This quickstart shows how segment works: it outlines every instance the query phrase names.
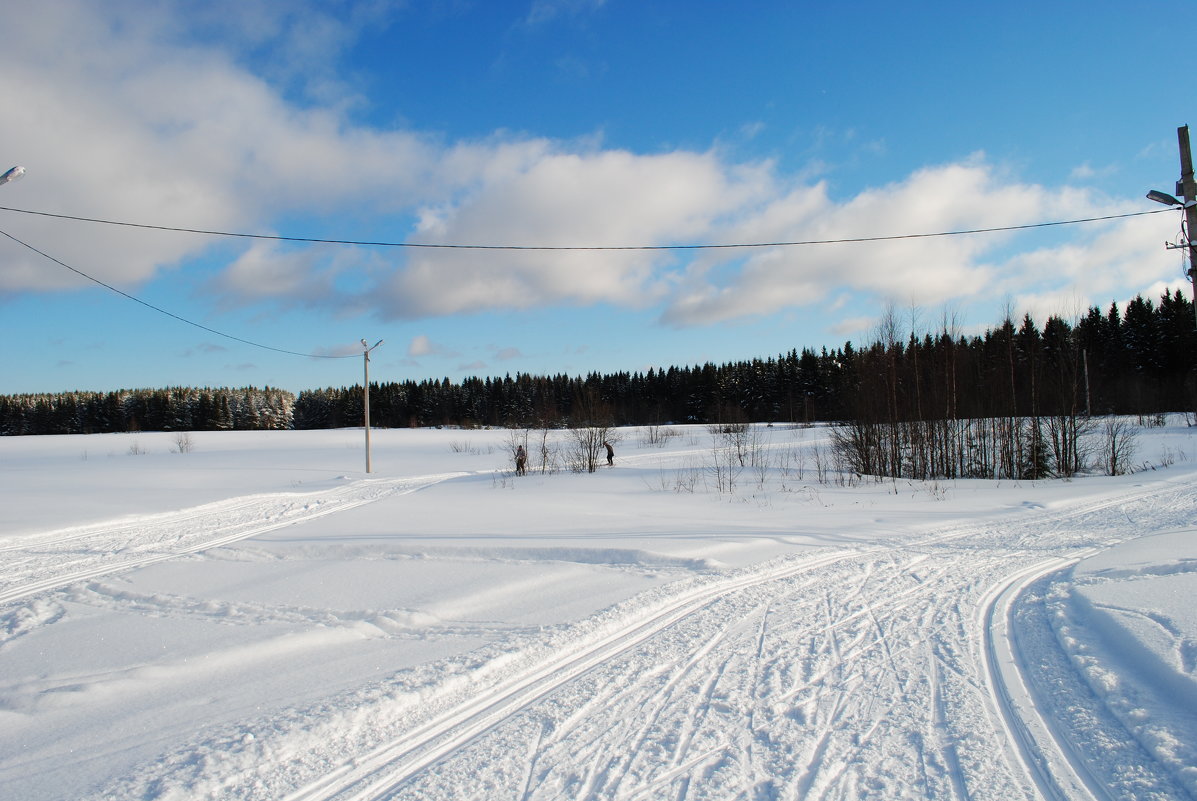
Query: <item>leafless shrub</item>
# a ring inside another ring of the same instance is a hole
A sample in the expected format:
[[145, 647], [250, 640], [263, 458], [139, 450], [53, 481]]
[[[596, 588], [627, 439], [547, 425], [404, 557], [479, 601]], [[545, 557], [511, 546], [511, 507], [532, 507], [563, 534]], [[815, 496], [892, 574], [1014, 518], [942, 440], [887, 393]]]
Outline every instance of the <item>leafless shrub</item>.
[[829, 454], [820, 446], [816, 445], [813, 449], [812, 453], [814, 461], [815, 473], [817, 482], [821, 485], [827, 485], [829, 473]]
[[606, 458], [606, 445], [608, 441], [613, 446], [619, 442], [611, 427], [604, 425], [568, 429], [572, 446], [566, 456], [567, 465], [571, 471], [594, 473]]
[[647, 482], [650, 489], [658, 490], [666, 492], [693, 494], [702, 475], [703, 467], [689, 464], [671, 472], [664, 470], [660, 472], [655, 482]]
[[736, 483], [740, 473], [743, 468], [739, 465], [733, 447], [721, 446], [717, 435], [711, 451], [711, 460], [707, 467], [707, 473], [711, 480], [716, 491], [720, 493], [734, 494]]
[[675, 476], [674, 491], [680, 493], [693, 494], [701, 475], [700, 469], [694, 466], [689, 466], [678, 470]]
[[1056, 476], [1063, 478], [1070, 478], [1082, 472], [1085, 468], [1088, 455], [1088, 439], [1086, 435], [1092, 430], [1093, 424], [1091, 419], [1074, 413], [1054, 415], [1045, 417], [1048, 438], [1051, 448]]
[[[1160, 459], [1160, 467], [1169, 467], [1176, 463], [1177, 452], [1165, 446], [1162, 451]], [[1181, 453], [1183, 457], [1183, 451]]]
[[587, 388], [575, 400], [569, 431], [570, 447], [565, 457], [566, 464], [572, 472], [596, 472], [601, 460], [606, 460], [608, 444], [613, 448], [621, 440], [613, 426], [613, 412], [595, 388]]
[[806, 463], [806, 452], [800, 448], [791, 448], [781, 452], [778, 457], [778, 467], [782, 477], [786, 479], [793, 478], [800, 480], [804, 479]]
[[748, 466], [753, 442], [753, 429], [747, 422], [734, 422], [709, 425], [708, 430], [714, 438], [725, 446], [737, 461], [741, 468]]
[[1126, 474], [1135, 455], [1137, 430], [1123, 418], [1112, 416], [1105, 419], [1101, 427], [1101, 434], [1098, 446], [1102, 467], [1107, 474], [1113, 476]]
[[663, 448], [670, 440], [680, 436], [680, 432], [668, 426], [654, 425], [644, 426], [640, 431], [640, 436], [639, 443], [641, 447], [654, 447]]
[[560, 468], [559, 452], [558, 443], [552, 440], [550, 436], [553, 429], [545, 427], [538, 429], [538, 448], [540, 459], [540, 472], [545, 473], [556, 473]]
[[759, 490], [764, 490], [770, 475], [771, 467], [768, 450], [759, 446], [753, 449], [750, 460], [751, 470], [757, 486]]
[[477, 446], [468, 441], [450, 441], [449, 446], [450, 450], [455, 453], [474, 455], [489, 455], [494, 453], [495, 447], [492, 443], [485, 446]]

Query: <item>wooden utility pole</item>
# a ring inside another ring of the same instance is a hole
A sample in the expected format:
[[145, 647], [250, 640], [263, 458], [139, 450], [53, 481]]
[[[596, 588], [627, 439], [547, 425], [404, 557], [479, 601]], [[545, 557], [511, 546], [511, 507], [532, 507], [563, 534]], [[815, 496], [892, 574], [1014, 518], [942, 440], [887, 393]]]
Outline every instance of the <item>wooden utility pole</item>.
[[1189, 266], [1188, 273], [1193, 289], [1192, 301], [1194, 306], [1195, 322], [1197, 322], [1197, 240], [1193, 239], [1197, 236], [1197, 180], [1194, 175], [1193, 161], [1190, 146], [1189, 127], [1185, 125], [1178, 128], [1178, 137], [1181, 166], [1181, 177], [1176, 186], [1178, 195], [1184, 201], [1186, 224], [1185, 237], [1189, 255]]
[[1181, 166], [1181, 176], [1176, 186], [1177, 192], [1184, 204], [1185, 222], [1184, 240], [1188, 250], [1189, 262], [1188, 276], [1190, 279], [1193, 292], [1191, 298], [1194, 308], [1195, 324], [1197, 324], [1197, 242], [1193, 241], [1197, 233], [1197, 178], [1195, 180], [1188, 125], [1178, 127], [1178, 138]]
[[363, 339], [361, 341], [363, 347], [364, 367], [363, 403], [364, 409], [365, 453], [365, 471], [368, 475], [372, 471], [370, 439], [370, 395], [369, 370], [370, 352], [384, 343], [381, 339], [372, 346], [368, 346], [367, 340]]

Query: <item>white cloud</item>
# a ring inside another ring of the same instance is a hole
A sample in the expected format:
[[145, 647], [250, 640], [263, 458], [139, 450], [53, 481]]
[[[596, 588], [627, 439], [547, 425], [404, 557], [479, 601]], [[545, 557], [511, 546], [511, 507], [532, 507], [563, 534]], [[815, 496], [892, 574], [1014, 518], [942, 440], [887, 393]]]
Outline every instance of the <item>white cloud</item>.
[[266, 297], [278, 298], [325, 297], [332, 290], [329, 281], [315, 276], [314, 253], [301, 251], [283, 252], [275, 243], [257, 242], [225, 269], [214, 285], [221, 292], [246, 303]]
[[339, 314], [360, 313], [369, 310], [368, 292], [375, 273], [384, 268], [384, 264], [376, 253], [357, 248], [326, 246], [297, 247], [269, 240], [256, 240], [205, 286], [225, 306], [248, 305], [265, 301], [286, 307], [295, 306], [330, 309]]
[[[408, 130], [382, 131], [352, 126], [336, 107], [300, 107], [284, 99], [280, 91], [241, 66], [235, 52], [189, 38], [182, 16], [172, 18], [170, 5], [64, 2], [34, 6], [7, 23], [9, 40], [0, 51], [0, 93], [6, 100], [6, 150], [30, 171], [25, 181], [3, 188], [6, 205], [147, 224], [236, 231], [258, 230], [286, 213], [368, 208], [389, 213], [456, 192], [455, 175], [438, 167], [443, 148]], [[151, 278], [157, 271], [208, 249], [214, 241], [207, 237], [72, 223], [71, 236], [62, 236], [65, 222], [9, 214], [3, 221], [13, 234], [103, 281], [127, 288]], [[75, 288], [82, 282], [31, 253], [5, 251], [0, 291]], [[463, 144], [449, 154], [450, 168], [479, 148]]]
[[[469, 141], [446, 141], [423, 132], [356, 125], [345, 109], [360, 100], [338, 86], [337, 61], [366, 25], [386, 25], [395, 12], [388, 2], [355, 4], [343, 19], [315, 4], [59, 2], [32, 5], [11, 21], [0, 57], [0, 96], [5, 97], [7, 153], [30, 170], [27, 179], [0, 189], [4, 205], [206, 230], [262, 231], [280, 227], [287, 217], [348, 213], [393, 233], [387, 239], [446, 244], [617, 246], [821, 240], [1006, 226], [1129, 210], [1085, 190], [1020, 183], [980, 157], [931, 167], [841, 200], [807, 176], [781, 176], [775, 163], [733, 164], [720, 151], [641, 154], [605, 148], [599, 139], [565, 142], [503, 134]], [[405, 318], [597, 303], [659, 310], [665, 323], [702, 325], [833, 303], [862, 294], [930, 306], [987, 294], [1007, 295], [1040, 308], [1043, 298], [1103, 296], [1176, 278], [1175, 261], [1160, 247], [1176, 224], [1160, 215], [1041, 235], [1021, 255], [1008, 252], [1014, 233], [832, 245], [691, 251], [335, 250], [248, 242], [206, 286], [228, 304], [268, 302]], [[214, 249], [214, 240], [203, 236], [71, 222], [20, 215], [4, 214], [0, 226], [99, 279], [128, 290]], [[13, 244], [0, 242], [0, 293], [88, 287], [86, 281]], [[532, 4], [529, 20], [593, 12], [601, 2], [546, 2]], [[438, 347], [424, 339], [408, 352]]]
[[1086, 162], [1074, 167], [1070, 173], [1070, 180], [1077, 181], [1085, 181], [1108, 176], [1118, 173], [1118, 165], [1108, 165], [1101, 167], [1094, 167], [1090, 162]]
[[460, 355], [443, 344], [434, 342], [426, 335], [421, 334], [414, 337], [409, 344], [407, 353], [409, 357], [416, 358], [424, 356], [444, 356], [451, 357]]
[[851, 317], [839, 321], [831, 328], [832, 332], [842, 336], [848, 336], [862, 341], [868, 339], [867, 334], [877, 325], [878, 317]]
[[993, 293], [1013, 296], [1018, 315], [1029, 313], [1039, 321], [1053, 314], [1067, 318], [1086, 312], [1090, 304], [1103, 307], [1130, 286], [1150, 287], [1162, 276], [1168, 276], [1168, 264], [1176, 264], [1174, 256], [1162, 246], [1160, 214], [1127, 219], [1095, 229], [1087, 235], [1062, 244], [1029, 250], [1015, 255], [994, 269]]
[[496, 347], [492, 347], [494, 354], [494, 358], [500, 361], [508, 361], [513, 359], [522, 358], [524, 354], [517, 347], [506, 347], [500, 348]]
[[[762, 168], [729, 168], [711, 154], [677, 153], [643, 157], [622, 151], [546, 152], [510, 173], [498, 175], [459, 205], [425, 214], [420, 238], [445, 243], [557, 247], [600, 246], [648, 246], [686, 242], [705, 237], [715, 221], [756, 198], [765, 198], [769, 178]], [[645, 250], [430, 250], [413, 254], [406, 269], [398, 272], [388, 289], [389, 305], [384, 312], [394, 316], [438, 315], [501, 308], [527, 308], [551, 304], [586, 304], [605, 302], [641, 307], [660, 300], [667, 291], [667, 271], [678, 259], [672, 252]]]
[[[1124, 280], [1128, 272], [1154, 273], [1156, 268], [1144, 261], [1151, 248], [1142, 231], [1159, 229], [1146, 217], [1098, 228], [1096, 234], [1072, 228], [1069, 242], [999, 264], [994, 262], [1016, 236], [1010, 232], [757, 249], [733, 263], [725, 253], [713, 252], [696, 261], [662, 318], [673, 325], [696, 325], [775, 312], [785, 307], [827, 304], [842, 287], [925, 307], [996, 292], [1015, 294], [1046, 283], [1070, 291], [1069, 275], [1078, 276], [1081, 263], [1101, 267], [1084, 275], [1090, 286]], [[1011, 182], [978, 156], [966, 162], [922, 169], [901, 181], [862, 193], [841, 203], [830, 202], [821, 185], [796, 189], [738, 224], [727, 237], [737, 241], [831, 240], [936, 233], [1011, 226], [1124, 211], [1095, 195], [1077, 190], [1052, 188]]]

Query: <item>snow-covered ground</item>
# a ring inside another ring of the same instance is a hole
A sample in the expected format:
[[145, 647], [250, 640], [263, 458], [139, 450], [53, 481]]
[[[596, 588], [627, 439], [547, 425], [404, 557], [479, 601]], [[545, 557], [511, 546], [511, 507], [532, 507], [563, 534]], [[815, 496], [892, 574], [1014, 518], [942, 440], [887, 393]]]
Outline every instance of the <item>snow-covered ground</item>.
[[703, 427], [620, 432], [615, 467], [590, 474], [539, 471], [539, 437], [533, 432], [531, 473], [512, 476], [508, 431], [410, 430], [372, 432], [374, 472], [365, 475], [362, 431], [154, 434], [0, 438], [0, 797], [16, 799], [736, 799], [1193, 799], [1197, 790], [1197, 434], [1176, 417], [1171, 427], [1139, 430], [1133, 475], [1036, 482], [844, 482], [826, 470], [829, 450], [824, 428], [757, 427], [746, 469]]

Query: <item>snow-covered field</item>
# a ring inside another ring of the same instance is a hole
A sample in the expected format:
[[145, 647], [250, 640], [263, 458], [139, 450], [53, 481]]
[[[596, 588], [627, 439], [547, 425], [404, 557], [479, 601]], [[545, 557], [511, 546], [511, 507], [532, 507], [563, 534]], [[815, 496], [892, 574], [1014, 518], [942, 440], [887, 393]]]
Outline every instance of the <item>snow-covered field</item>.
[[536, 434], [528, 476], [511, 475], [511, 431], [375, 430], [372, 474], [365, 475], [362, 431], [158, 434], [0, 438], [0, 796], [6, 799], [627, 799], [1193, 799], [1197, 793], [1197, 435], [1176, 417], [1170, 427], [1139, 430], [1136, 464], [1150, 466], [1127, 476], [1034, 482], [844, 483], [828, 471], [825, 428], [758, 427], [747, 469], [704, 427], [648, 432], [621, 429], [615, 467], [592, 474], [540, 471]]

